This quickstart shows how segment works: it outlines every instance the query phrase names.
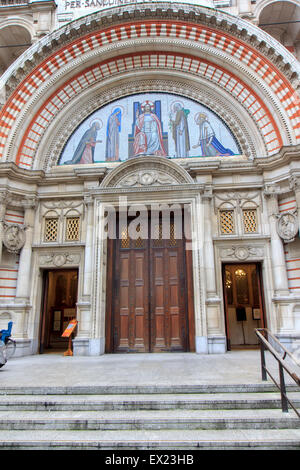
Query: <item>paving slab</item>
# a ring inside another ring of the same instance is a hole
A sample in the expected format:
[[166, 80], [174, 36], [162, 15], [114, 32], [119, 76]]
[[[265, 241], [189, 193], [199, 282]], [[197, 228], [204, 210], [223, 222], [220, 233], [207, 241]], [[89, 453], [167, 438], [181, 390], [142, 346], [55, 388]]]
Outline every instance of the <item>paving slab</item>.
[[[42, 387], [125, 386], [169, 386], [216, 385], [261, 384], [260, 355], [260, 350], [242, 350], [240, 351], [231, 351], [224, 354], [216, 354], [202, 355], [194, 353], [131, 354], [108, 354], [100, 356], [63, 356], [64, 353], [36, 355], [12, 358], [0, 370], [0, 379], [2, 387]], [[267, 353], [267, 364], [276, 377], [278, 377], [278, 365], [271, 355]], [[293, 383], [292, 379], [287, 376], [286, 383]], [[300, 376], [299, 370], [294, 371]], [[269, 378], [268, 383], [272, 383]]]

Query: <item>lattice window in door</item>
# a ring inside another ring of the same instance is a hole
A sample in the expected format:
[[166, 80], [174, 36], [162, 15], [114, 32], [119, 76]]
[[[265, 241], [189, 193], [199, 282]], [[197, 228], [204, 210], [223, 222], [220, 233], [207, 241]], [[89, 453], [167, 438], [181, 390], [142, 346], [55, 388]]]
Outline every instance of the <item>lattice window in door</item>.
[[248, 210], [243, 210], [243, 219], [244, 233], [256, 233], [257, 231], [257, 213], [256, 209], [246, 209]]
[[47, 242], [53, 242], [57, 241], [58, 237], [58, 218], [46, 218], [45, 220], [45, 224], [44, 241]]
[[122, 226], [120, 232], [121, 248], [124, 249], [130, 248], [130, 240], [128, 231], [128, 227], [129, 226], [126, 225]]
[[234, 211], [232, 210], [221, 210], [219, 215], [220, 219], [220, 229], [222, 234], [233, 234], [235, 230], [234, 223]]
[[79, 241], [80, 217], [70, 217], [66, 219], [66, 241]]

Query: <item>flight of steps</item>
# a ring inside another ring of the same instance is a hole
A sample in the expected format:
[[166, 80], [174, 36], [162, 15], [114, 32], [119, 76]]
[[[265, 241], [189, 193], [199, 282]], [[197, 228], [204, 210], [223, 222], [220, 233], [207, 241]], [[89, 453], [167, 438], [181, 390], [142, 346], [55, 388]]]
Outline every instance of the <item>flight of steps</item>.
[[[55, 450], [80, 449], [127, 450], [239, 450], [243, 449], [292, 450], [300, 450], [300, 420], [291, 408], [288, 413], [282, 413], [279, 392], [270, 384], [251, 385], [151, 386], [55, 387], [7, 388], [3, 387], [0, 391], [0, 450], [14, 449]], [[300, 410], [300, 390], [291, 385], [287, 387], [289, 395]]]

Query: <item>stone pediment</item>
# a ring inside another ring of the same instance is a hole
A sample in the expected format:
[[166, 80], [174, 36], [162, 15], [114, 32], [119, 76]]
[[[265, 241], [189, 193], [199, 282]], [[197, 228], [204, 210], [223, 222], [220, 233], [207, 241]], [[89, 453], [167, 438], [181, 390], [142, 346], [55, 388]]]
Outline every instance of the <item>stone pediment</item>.
[[179, 185], [193, 183], [193, 180], [189, 174], [178, 164], [163, 157], [136, 157], [138, 158], [131, 159], [123, 163], [109, 173], [104, 179], [101, 184], [102, 188], [116, 187], [125, 188], [140, 187]]

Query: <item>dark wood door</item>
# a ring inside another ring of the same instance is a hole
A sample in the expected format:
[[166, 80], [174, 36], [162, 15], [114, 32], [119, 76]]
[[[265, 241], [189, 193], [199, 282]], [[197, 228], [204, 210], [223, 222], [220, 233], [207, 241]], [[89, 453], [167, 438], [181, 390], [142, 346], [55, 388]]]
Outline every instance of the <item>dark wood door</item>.
[[114, 277], [111, 307], [112, 307], [112, 351], [117, 352], [145, 352], [186, 351], [188, 347], [187, 311], [184, 240], [174, 238], [174, 224], [170, 223], [170, 237], [163, 239], [161, 226], [159, 222], [155, 229], [157, 233], [155, 238], [138, 238], [134, 240], [129, 237], [127, 228], [122, 229], [120, 239], [115, 240], [113, 277]]

